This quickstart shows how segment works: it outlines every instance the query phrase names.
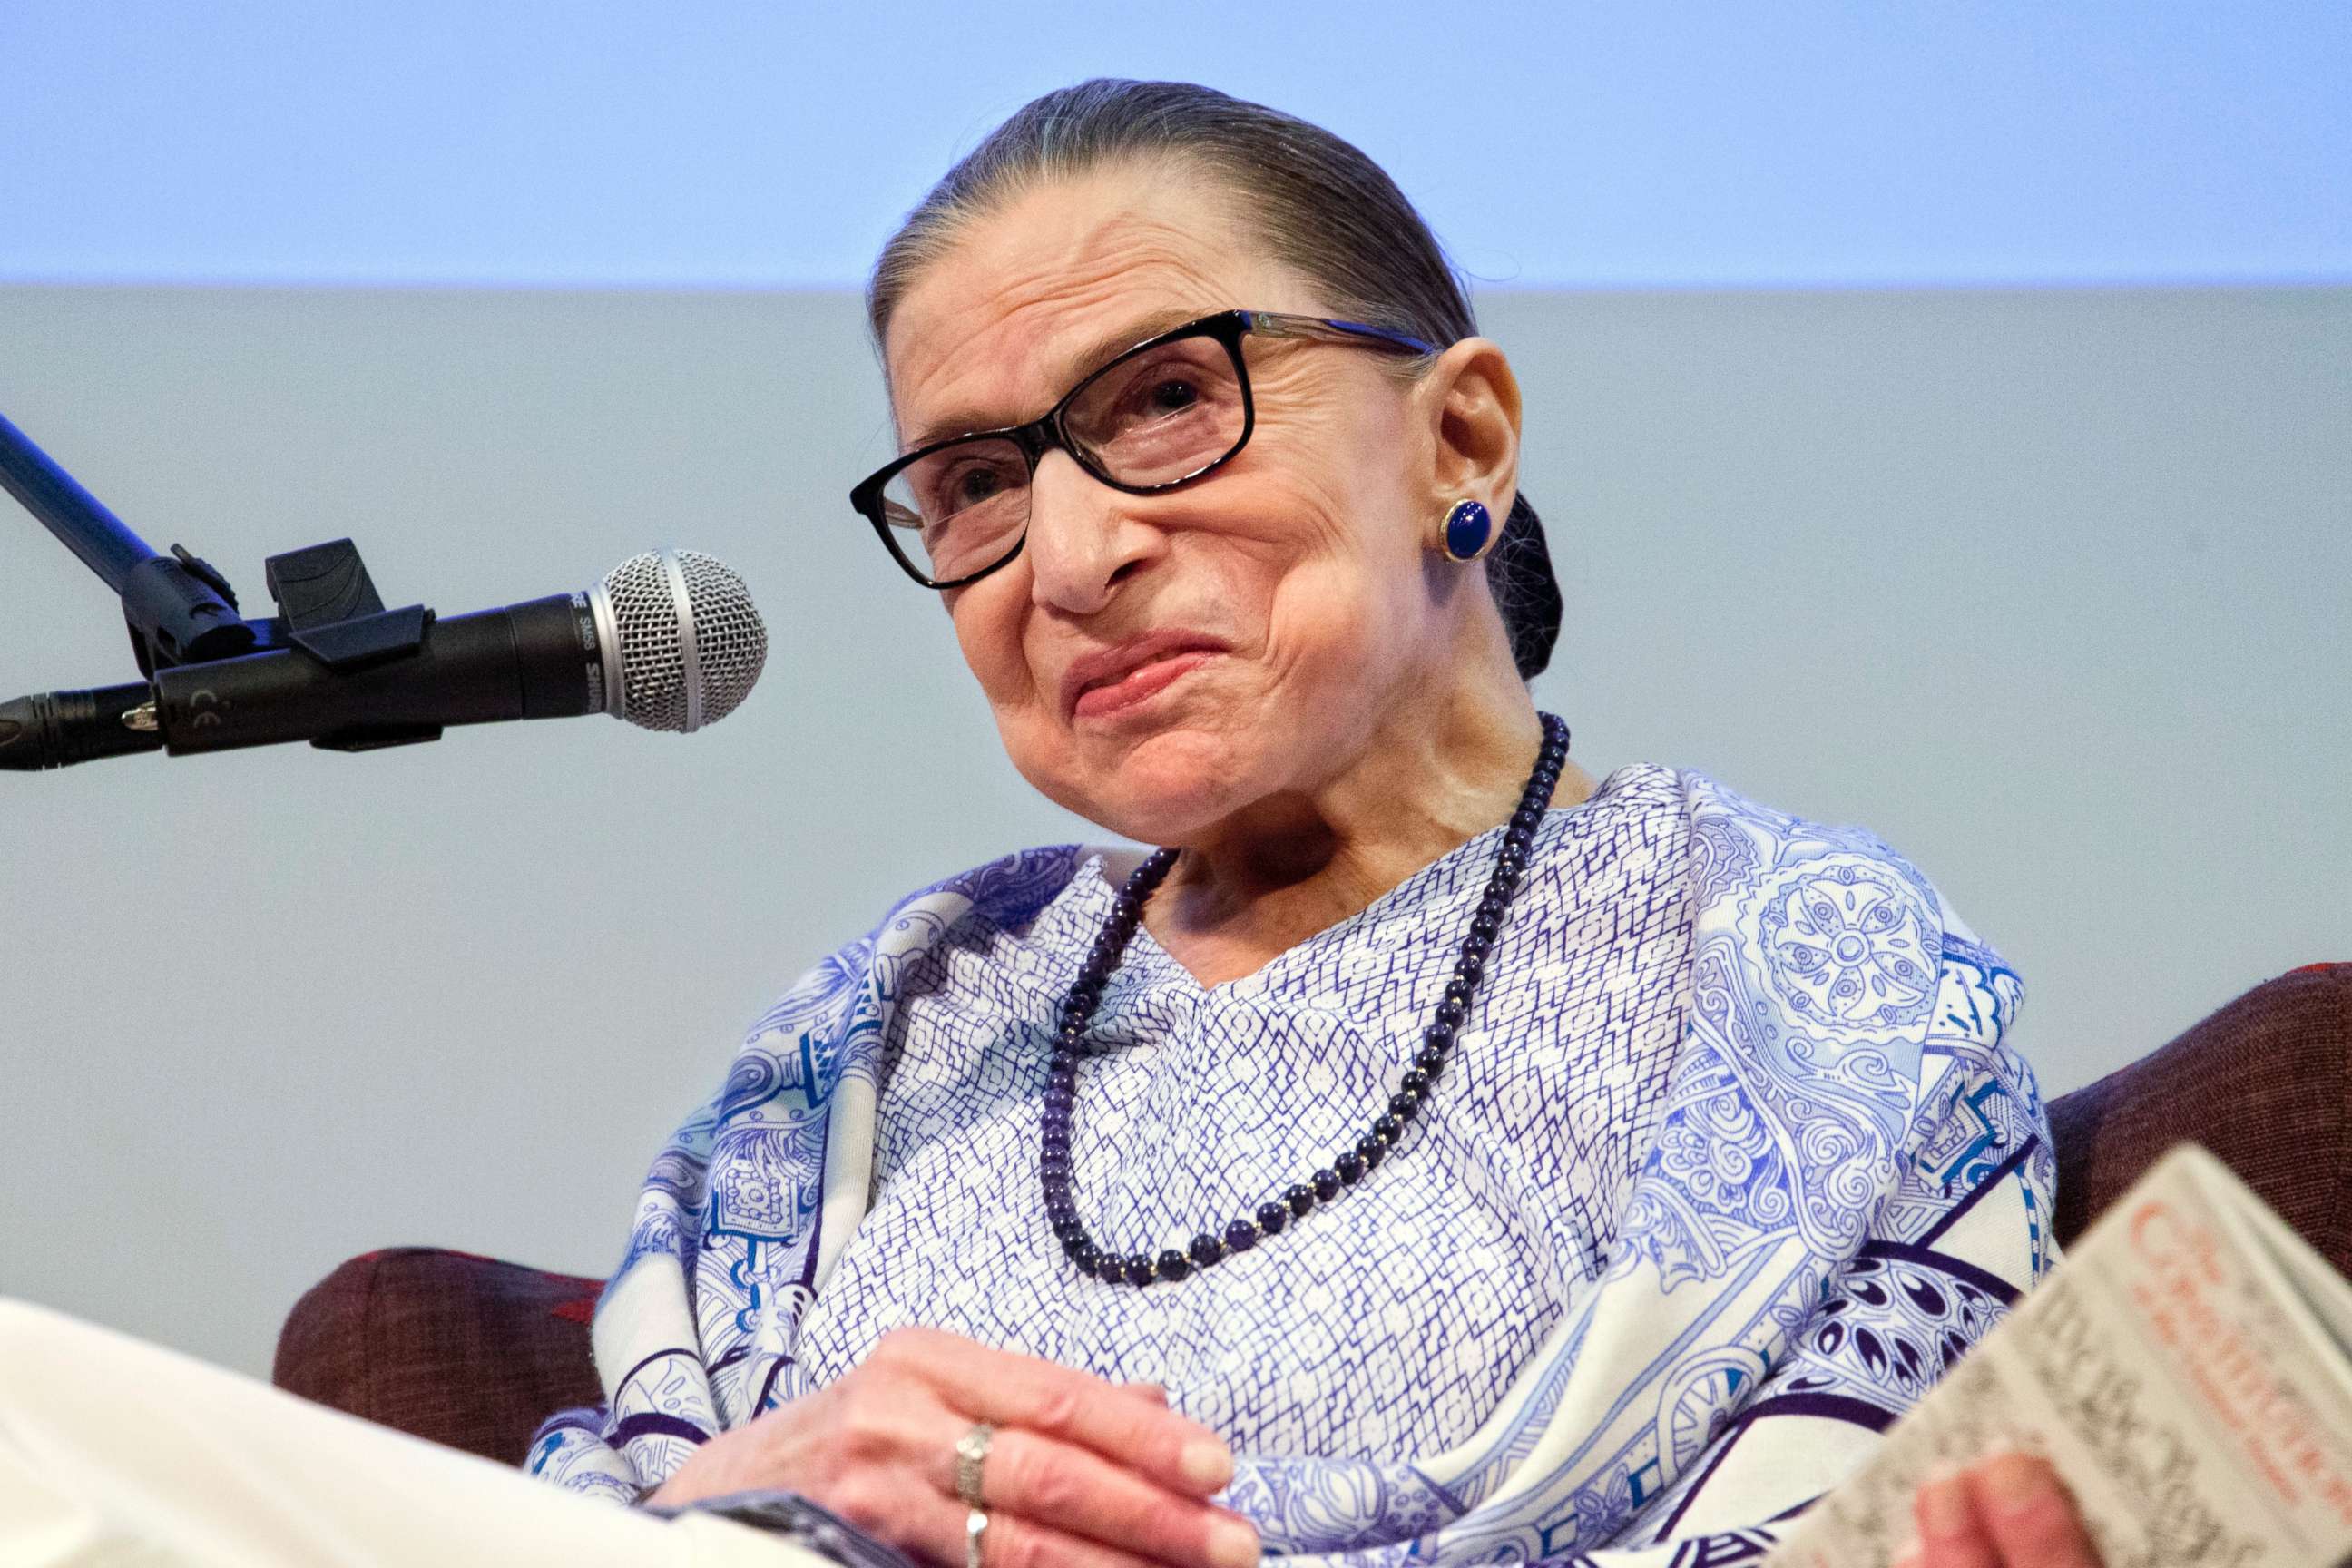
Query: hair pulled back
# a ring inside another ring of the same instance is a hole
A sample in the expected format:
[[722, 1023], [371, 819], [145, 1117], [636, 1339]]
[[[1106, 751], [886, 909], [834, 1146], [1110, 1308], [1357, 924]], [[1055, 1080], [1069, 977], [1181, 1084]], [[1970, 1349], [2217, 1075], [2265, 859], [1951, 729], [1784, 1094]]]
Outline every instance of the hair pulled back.
[[[1206, 169], [1244, 201], [1272, 256], [1318, 284], [1338, 314], [1446, 345], [1476, 333], [1465, 287], [1424, 221], [1386, 173], [1349, 142], [1297, 117], [1194, 84], [1098, 79], [1045, 93], [1016, 111], [947, 174], [909, 214], [878, 257], [866, 292], [869, 324], [879, 345], [895, 310], [919, 274], [952, 247], [963, 225], [1033, 186], [1125, 161], [1173, 157]], [[1487, 562], [1489, 584], [1507, 630], [1518, 674], [1530, 679], [1547, 666], [1559, 630], [1562, 600], [1537, 513], [1520, 495]]]

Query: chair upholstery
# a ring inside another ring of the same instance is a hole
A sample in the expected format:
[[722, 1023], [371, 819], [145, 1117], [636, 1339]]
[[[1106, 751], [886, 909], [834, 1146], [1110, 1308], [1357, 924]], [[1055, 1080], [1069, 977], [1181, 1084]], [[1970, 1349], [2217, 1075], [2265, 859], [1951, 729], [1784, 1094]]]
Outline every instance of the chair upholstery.
[[404, 1246], [371, 1252], [345, 1262], [299, 1300], [280, 1332], [272, 1374], [276, 1384], [309, 1398], [444, 1444], [508, 1463], [520, 1463], [537, 1422], [559, 1409], [603, 1401], [590, 1351], [590, 1321], [603, 1281], [547, 1272], [504, 1261], [444, 1249]]
[[2226, 1005], [2160, 1049], [2053, 1103], [2049, 1110], [2061, 1163], [2054, 1225], [2063, 1246], [2124, 1192], [2165, 1149], [2184, 1139], [2195, 1139], [2234, 1171], [2338, 1269], [2352, 1275], [2352, 963], [2310, 965], [2264, 984]]
[[[2061, 1170], [2054, 1229], [2064, 1245], [2167, 1148], [2186, 1137], [2205, 1143], [2339, 1268], [2352, 1274], [2352, 964], [2311, 965], [2256, 987], [2158, 1051], [2050, 1105]], [[397, 1247], [347, 1261], [298, 1301], [281, 1333], [273, 1377], [280, 1386], [343, 1410], [503, 1462], [519, 1463], [537, 1421], [557, 1409], [602, 1401], [590, 1355], [588, 1326], [601, 1282], [442, 1249]]]

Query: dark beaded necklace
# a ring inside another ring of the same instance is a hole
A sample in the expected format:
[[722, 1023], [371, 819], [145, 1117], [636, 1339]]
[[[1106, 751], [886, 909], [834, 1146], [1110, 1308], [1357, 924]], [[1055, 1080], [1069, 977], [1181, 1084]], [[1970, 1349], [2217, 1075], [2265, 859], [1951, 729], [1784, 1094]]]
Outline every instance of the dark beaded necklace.
[[1202, 1231], [1182, 1249], [1124, 1255], [1097, 1247], [1076, 1215], [1071, 1172], [1071, 1126], [1078, 1052], [1107, 982], [1140, 920], [1144, 904], [1174, 863], [1175, 849], [1156, 849], [1127, 879], [1116, 900], [1112, 918], [1088, 954], [1064, 1003], [1052, 1048], [1042, 1119], [1041, 1181], [1046, 1214], [1066, 1253], [1080, 1271], [1109, 1283], [1145, 1286], [1156, 1280], [1176, 1281], [1256, 1245], [1359, 1183], [1402, 1137], [1446, 1062], [1530, 853], [1535, 833], [1558, 783], [1570, 741], [1564, 721], [1541, 713], [1544, 739], [1537, 762], [1497, 851], [1492, 874], [1438, 1007], [1398, 1091], [1365, 1134], [1322, 1169], [1218, 1232]]

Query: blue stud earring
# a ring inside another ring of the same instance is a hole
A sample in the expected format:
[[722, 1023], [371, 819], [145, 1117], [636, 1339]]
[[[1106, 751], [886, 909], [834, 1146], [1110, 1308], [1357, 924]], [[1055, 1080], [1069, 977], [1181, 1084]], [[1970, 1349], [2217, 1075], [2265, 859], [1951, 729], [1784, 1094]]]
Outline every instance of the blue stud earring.
[[1476, 560], [1486, 552], [1494, 542], [1491, 516], [1487, 508], [1475, 500], [1465, 499], [1456, 502], [1447, 514], [1444, 526], [1445, 551], [1450, 560], [1465, 563]]

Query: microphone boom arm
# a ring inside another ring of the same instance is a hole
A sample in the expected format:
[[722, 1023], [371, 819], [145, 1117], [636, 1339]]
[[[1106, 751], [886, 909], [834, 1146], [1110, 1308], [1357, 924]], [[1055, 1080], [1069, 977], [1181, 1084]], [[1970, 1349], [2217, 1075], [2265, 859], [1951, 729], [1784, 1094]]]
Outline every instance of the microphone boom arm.
[[218, 573], [178, 546], [169, 557], [156, 552], [54, 462], [4, 415], [0, 415], [0, 488], [4, 488], [121, 597], [142, 675], [161, 667], [231, 657], [251, 651], [267, 641], [265, 631], [239, 616], [233, 591]]

